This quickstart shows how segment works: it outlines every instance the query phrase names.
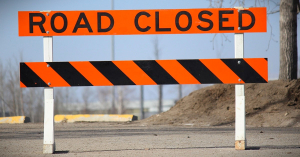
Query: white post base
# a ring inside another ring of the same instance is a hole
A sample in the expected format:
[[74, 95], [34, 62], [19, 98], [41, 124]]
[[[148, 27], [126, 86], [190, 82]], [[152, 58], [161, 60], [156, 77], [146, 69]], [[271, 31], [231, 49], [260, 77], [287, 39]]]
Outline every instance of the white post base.
[[55, 144], [44, 144], [43, 147], [43, 154], [53, 154], [55, 151]]
[[236, 140], [235, 143], [235, 149], [238, 150], [245, 150], [246, 148], [246, 144], [245, 140]]

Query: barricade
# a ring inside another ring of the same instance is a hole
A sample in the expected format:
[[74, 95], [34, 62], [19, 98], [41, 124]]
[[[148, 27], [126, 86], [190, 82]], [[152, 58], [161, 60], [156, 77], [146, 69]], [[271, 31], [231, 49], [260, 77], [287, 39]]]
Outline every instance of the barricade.
[[[44, 50], [44, 62], [30, 63], [20, 63], [20, 87], [44, 87], [44, 102], [45, 106], [44, 123], [44, 153], [52, 153], [55, 151], [54, 132], [54, 108], [53, 87], [72, 86], [128, 85], [170, 84], [230, 83], [235, 84], [236, 97], [235, 148], [244, 150], [246, 149], [245, 106], [244, 83], [268, 83], [267, 60], [263, 58], [255, 59], [244, 59], [244, 33], [263, 32], [267, 31], [267, 20], [266, 8], [248, 8], [236, 7], [238, 8], [182, 9], [144, 10], [116, 10], [94, 11], [18, 11], [19, 29], [19, 36], [43, 36]], [[155, 34], [191, 34], [193, 33], [235, 33], [235, 59], [227, 60], [223, 59], [207, 60], [176, 60], [162, 61], [158, 60], [145, 62], [139, 61], [84, 62], [53, 62], [53, 36], [88, 35], [112, 35]], [[93, 75], [96, 75], [101, 81], [97, 80]]]

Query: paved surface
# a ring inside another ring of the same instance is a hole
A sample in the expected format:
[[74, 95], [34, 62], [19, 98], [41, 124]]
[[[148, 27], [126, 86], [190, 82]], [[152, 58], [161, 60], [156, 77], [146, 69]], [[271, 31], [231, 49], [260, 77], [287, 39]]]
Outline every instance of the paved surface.
[[43, 124], [0, 124], [0, 156], [4, 157], [7, 156], [132, 156], [183, 156], [187, 157], [202, 156], [300, 156], [300, 128], [247, 128], [247, 150], [243, 151], [238, 151], [234, 149], [234, 127], [208, 127], [210, 128], [187, 126], [142, 126], [127, 124], [95, 123], [81, 123], [69, 124], [64, 123], [60, 124], [55, 124], [55, 134], [56, 150], [55, 154], [50, 154], [46, 155], [42, 154], [43, 146]]

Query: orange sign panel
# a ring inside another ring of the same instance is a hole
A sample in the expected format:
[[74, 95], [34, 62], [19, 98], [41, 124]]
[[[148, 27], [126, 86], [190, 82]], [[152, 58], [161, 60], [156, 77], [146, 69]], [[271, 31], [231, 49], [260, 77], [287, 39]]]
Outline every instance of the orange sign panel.
[[60, 36], [83, 35], [123, 35], [146, 34], [183, 34], [206, 33], [236, 33], [259, 32], [267, 32], [266, 18], [267, 16], [265, 7], [261, 7], [259, 8], [247, 8], [241, 10], [234, 8], [196, 9], [176, 9], [154, 10], [111, 10], [89, 11], [51, 11], [47, 12], [33, 11], [18, 11], [19, 31], [19, 36]]

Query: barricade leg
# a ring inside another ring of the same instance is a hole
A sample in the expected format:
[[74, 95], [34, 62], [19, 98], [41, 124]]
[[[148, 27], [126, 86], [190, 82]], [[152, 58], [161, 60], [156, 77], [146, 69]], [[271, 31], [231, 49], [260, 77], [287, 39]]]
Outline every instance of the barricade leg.
[[[50, 154], [54, 153], [55, 149], [54, 129], [54, 105], [53, 88], [47, 87], [45, 88], [44, 89], [44, 130], [43, 153], [46, 154]], [[43, 38], [44, 48], [44, 61], [47, 62], [52, 62], [53, 58], [53, 37], [51, 36], [46, 36]], [[51, 81], [46, 84], [51, 85]]]
[[[245, 98], [244, 85], [235, 85], [235, 149], [240, 150], [245, 150], [246, 148], [246, 136], [245, 111]], [[244, 34], [242, 33], [236, 33], [235, 36], [235, 58], [243, 58], [244, 56]]]

